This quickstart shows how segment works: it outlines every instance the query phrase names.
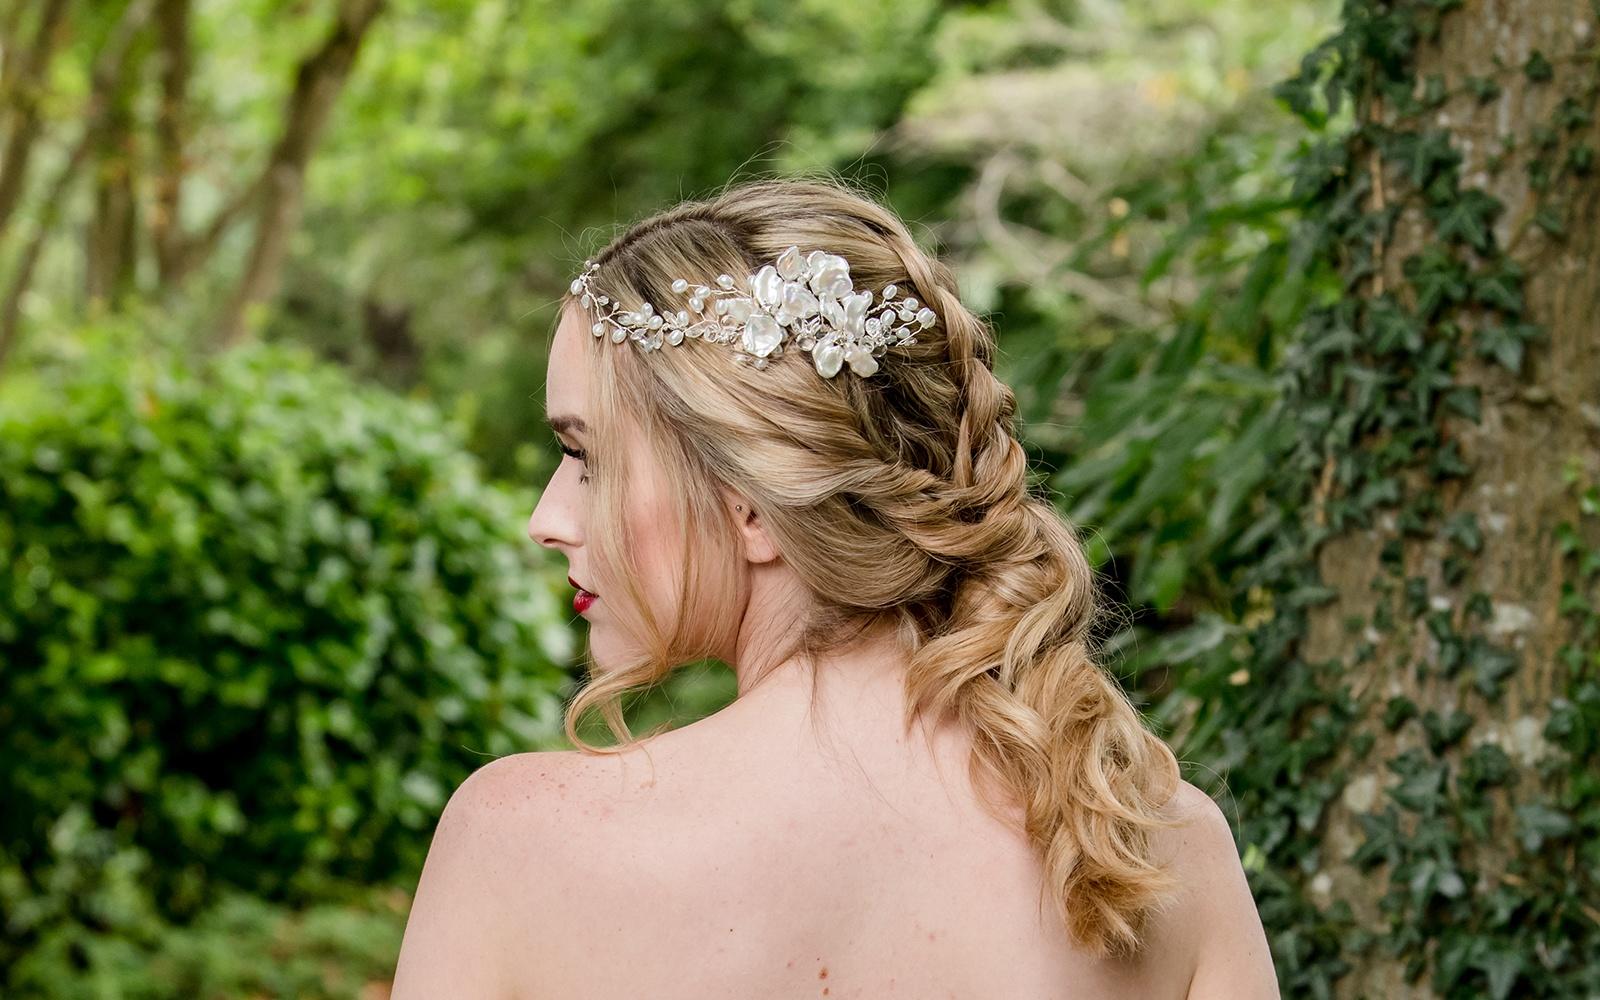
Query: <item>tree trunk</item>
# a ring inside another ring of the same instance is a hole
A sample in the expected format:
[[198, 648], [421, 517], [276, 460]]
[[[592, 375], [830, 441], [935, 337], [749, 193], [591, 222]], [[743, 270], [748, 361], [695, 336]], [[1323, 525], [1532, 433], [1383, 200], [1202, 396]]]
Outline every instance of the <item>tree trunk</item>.
[[264, 173], [255, 239], [242, 275], [218, 322], [219, 341], [226, 345], [237, 341], [245, 335], [247, 310], [275, 295], [286, 245], [299, 221], [304, 173], [311, 154], [351, 68], [367, 30], [383, 8], [386, 0], [341, 0], [333, 29], [321, 48], [300, 66], [286, 112], [283, 131]]
[[155, 172], [154, 195], [149, 224], [161, 286], [168, 287], [179, 277], [182, 230], [180, 214], [183, 186], [188, 167], [185, 159], [190, 110], [188, 92], [192, 68], [190, 0], [159, 0], [156, 10], [159, 26], [161, 101], [155, 122], [155, 138], [158, 164]]
[[103, 125], [95, 137], [93, 211], [86, 228], [85, 251], [85, 296], [90, 300], [100, 299], [113, 310], [119, 309], [134, 292], [139, 248], [138, 178], [141, 138], [135, 116], [135, 104], [139, 88], [140, 53], [137, 45], [130, 54], [130, 67], [109, 94]]
[[[24, 192], [34, 146], [42, 131], [39, 107], [41, 93], [47, 81], [50, 62], [63, 39], [67, 25], [68, 0], [45, 0], [33, 41], [18, 54], [8, 52], [4, 74], [7, 130], [0, 148], [0, 234], [4, 232]], [[20, 19], [15, 10], [7, 13], [8, 44], [15, 36], [10, 34]]]
[[29, 288], [46, 240], [50, 235], [79, 172], [93, 150], [113, 97], [124, 85], [126, 57], [136, 35], [141, 29], [150, 9], [150, 0], [135, 0], [124, 11], [104, 48], [97, 56], [92, 70], [89, 101], [84, 113], [82, 131], [70, 154], [46, 190], [34, 229], [18, 260], [0, 305], [0, 370], [4, 366], [17, 341], [20, 326], [22, 298]]
[[[1599, 987], [1600, 897], [1592, 834], [1600, 822], [1594, 727], [1600, 716], [1599, 518], [1593, 485], [1600, 482], [1600, 203], [1596, 10], [1567, 0], [1470, 0], [1457, 4], [1354, 0], [1342, 35], [1321, 54], [1355, 97], [1357, 127], [1326, 161], [1310, 220], [1328, 229], [1347, 296], [1311, 317], [1294, 368], [1288, 413], [1299, 422], [1306, 573], [1280, 600], [1272, 622], [1256, 635], [1258, 657], [1233, 736], [1245, 786], [1241, 820], [1267, 857], [1254, 877], [1286, 994], [1377, 998], [1592, 995]], [[1319, 92], [1308, 86], [1297, 96], [1309, 108]]]

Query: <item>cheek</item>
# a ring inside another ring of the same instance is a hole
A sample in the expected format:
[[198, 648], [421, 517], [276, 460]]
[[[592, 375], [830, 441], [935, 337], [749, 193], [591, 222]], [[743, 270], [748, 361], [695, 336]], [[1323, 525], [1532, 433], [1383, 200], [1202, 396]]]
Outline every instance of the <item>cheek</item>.
[[682, 561], [685, 557], [680, 529], [675, 526], [676, 513], [668, 503], [652, 503], [639, 511], [632, 524], [639, 542], [642, 569], [648, 581], [652, 596], [659, 606], [665, 606], [665, 602], [675, 598], [683, 568]]

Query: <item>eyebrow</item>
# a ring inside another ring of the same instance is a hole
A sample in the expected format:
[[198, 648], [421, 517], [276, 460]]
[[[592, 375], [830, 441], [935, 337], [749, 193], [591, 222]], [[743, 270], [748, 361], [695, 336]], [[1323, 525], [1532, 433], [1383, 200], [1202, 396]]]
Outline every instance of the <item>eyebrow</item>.
[[552, 430], [558, 433], [569, 432], [585, 433], [589, 430], [582, 418], [575, 415], [566, 414], [555, 416], [547, 414], [546, 419]]

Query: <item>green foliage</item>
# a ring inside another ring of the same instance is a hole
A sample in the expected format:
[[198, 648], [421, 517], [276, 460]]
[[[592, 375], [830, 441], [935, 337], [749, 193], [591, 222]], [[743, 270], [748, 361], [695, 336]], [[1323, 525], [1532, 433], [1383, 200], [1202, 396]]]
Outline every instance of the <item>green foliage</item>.
[[[941, 229], [970, 305], [993, 313], [1000, 335], [999, 374], [1017, 389], [1025, 441], [1064, 512], [1080, 527], [1114, 594], [1148, 615], [1112, 643], [1134, 679], [1148, 666], [1170, 666], [1169, 653], [1217, 648], [1216, 611], [1233, 603], [1233, 576], [1253, 561], [1276, 516], [1254, 501], [1282, 426], [1267, 417], [1279, 391], [1271, 372], [1288, 331], [1310, 303], [1329, 293], [1328, 271], [1292, 230], [1301, 195], [1290, 188], [1298, 122], [1267, 101], [1253, 80], [1273, 76], [1321, 31], [1327, 14], [1314, 6], [1179, 4], [1157, 1], [1053, 11], [1048, 5], [1002, 4], [953, 12], [935, 34], [936, 73], [911, 99], [899, 129], [915, 158], [904, 162], [901, 214], [951, 218]], [[924, 204], [933, 183], [959, 169], [969, 175], [941, 201]]]
[[395, 0], [378, 26], [339, 104], [339, 119], [308, 175], [308, 230], [271, 335], [298, 339], [371, 372], [388, 373], [361, 312], [364, 302], [400, 309], [420, 360], [411, 382], [468, 408], [471, 445], [500, 476], [548, 469], [519, 469], [513, 458], [538, 422], [544, 357], [540, 341], [554, 323], [553, 303], [583, 259], [624, 223], [683, 197], [707, 195], [739, 173], [832, 166], [869, 148], [929, 71], [922, 51], [941, 10], [935, 0], [751, 0], [643, 5], [607, 0]]
[[[128, 906], [182, 922], [197, 913], [223, 885], [286, 901], [320, 898], [329, 878], [376, 883], [414, 878], [436, 819], [454, 785], [490, 757], [557, 744], [570, 636], [550, 575], [521, 531], [532, 497], [485, 484], [455, 429], [419, 403], [399, 400], [312, 361], [305, 351], [260, 346], [194, 365], [163, 352], [142, 355], [115, 336], [8, 379], [0, 404], [0, 800], [0, 909], [6, 916], [0, 968], [64, 921], [104, 927]], [[142, 876], [112, 891], [101, 884], [117, 866], [138, 866]], [[104, 844], [87, 855], [73, 845], [104, 834]]]
[[[386, 984], [393, 971], [408, 906], [407, 896], [395, 890], [373, 891], [352, 888], [342, 902], [316, 904], [297, 911], [228, 889], [186, 924], [169, 923], [155, 910], [147, 893], [135, 883], [143, 868], [120, 866], [108, 874], [98, 899], [119, 904], [97, 914], [97, 921], [51, 924], [37, 944], [9, 970], [8, 999], [63, 998], [91, 1000], [162, 1000], [173, 997], [292, 997], [310, 1000], [349, 1000], [368, 995], [368, 983]], [[110, 857], [115, 864], [131, 852], [126, 848]], [[100, 838], [110, 839], [106, 831], [92, 831]]]

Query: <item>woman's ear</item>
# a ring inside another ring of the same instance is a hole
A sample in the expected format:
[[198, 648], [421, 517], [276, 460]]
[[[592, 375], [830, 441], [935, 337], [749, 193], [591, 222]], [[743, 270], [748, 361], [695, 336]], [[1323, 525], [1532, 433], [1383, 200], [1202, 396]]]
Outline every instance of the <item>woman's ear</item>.
[[776, 545], [766, 530], [765, 523], [748, 498], [734, 491], [724, 491], [726, 506], [741, 540], [746, 560], [753, 563], [764, 563], [777, 558], [778, 552]]

